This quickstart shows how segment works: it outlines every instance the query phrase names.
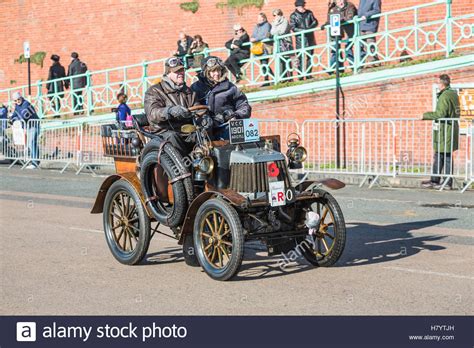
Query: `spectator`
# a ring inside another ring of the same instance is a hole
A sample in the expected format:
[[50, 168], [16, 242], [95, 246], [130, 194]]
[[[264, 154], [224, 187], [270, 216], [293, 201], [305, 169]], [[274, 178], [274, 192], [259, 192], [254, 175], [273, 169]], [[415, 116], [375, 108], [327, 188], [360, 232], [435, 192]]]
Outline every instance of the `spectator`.
[[[287, 19], [283, 15], [282, 9], [276, 9], [272, 11], [274, 18], [272, 23], [271, 34], [273, 37], [285, 35], [290, 33], [291, 31], [290, 25]], [[292, 74], [291, 69], [291, 54], [286, 55], [279, 55], [278, 59], [280, 63], [280, 73], [282, 78], [287, 77], [285, 78], [291, 79]], [[279, 38], [274, 44], [279, 53], [287, 52], [293, 50], [292, 38], [289, 36], [284, 38]]]
[[[267, 16], [263, 13], [259, 13], [257, 17], [257, 23], [254, 29], [250, 40], [253, 44], [258, 43], [262, 43], [263, 51], [262, 55], [267, 55], [272, 54], [273, 48], [273, 42], [268, 41], [266, 42], [261, 42], [268, 39], [271, 37], [271, 26], [267, 19]], [[264, 67], [266, 68], [261, 70], [264, 75], [264, 80], [267, 81], [269, 80], [269, 76], [274, 74], [268, 64], [270, 59], [261, 59], [262, 68]], [[262, 86], [269, 86], [268, 82]]]
[[[447, 177], [445, 181], [441, 181], [441, 175], [444, 168], [444, 174], [451, 175], [453, 167], [452, 157], [452, 153], [458, 149], [459, 127], [458, 121], [460, 117], [460, 109], [459, 100], [457, 92], [450, 87], [450, 77], [445, 74], [439, 76], [438, 86], [440, 91], [437, 96], [437, 103], [435, 112], [427, 112], [423, 114], [423, 120], [433, 120], [433, 147], [434, 151], [433, 162], [433, 175], [429, 181], [422, 182], [422, 187], [427, 188], [433, 188], [440, 189], [444, 184], [446, 188], [452, 189], [453, 182], [451, 177]], [[444, 121], [439, 119], [453, 119], [453, 121], [446, 120]]]
[[186, 67], [187, 67], [192, 64], [192, 60], [190, 60], [185, 56], [187, 55], [193, 41], [193, 38], [183, 32], [179, 32], [179, 39], [177, 42], [177, 50], [175, 53], [176, 56], [180, 58], [184, 62]]
[[250, 40], [248, 35], [244, 28], [239, 24], [233, 26], [234, 32], [234, 37], [225, 43], [226, 48], [230, 50], [230, 55], [227, 59], [224, 64], [235, 77], [237, 84], [242, 78], [242, 74], [240, 69], [242, 65], [239, 61], [250, 58], [250, 47], [248, 44]]
[[11, 118], [12, 122], [17, 121], [23, 121], [22, 126], [24, 129], [26, 125], [28, 145], [27, 146], [29, 154], [33, 162], [25, 168], [29, 169], [34, 169], [38, 168], [39, 164], [39, 156], [38, 141], [39, 133], [40, 129], [39, 122], [28, 122], [31, 120], [40, 120], [33, 106], [25, 99], [22, 96], [19, 92], [15, 92], [12, 97], [15, 104], [15, 108]]
[[8, 127], [8, 109], [4, 104], [0, 104], [0, 151], [4, 154], [6, 154], [6, 150], [7, 140], [5, 135], [5, 131]]
[[213, 138], [228, 140], [229, 136], [227, 122], [232, 119], [240, 119], [249, 118], [251, 114], [251, 107], [244, 93], [239, 90], [236, 85], [230, 82], [227, 77], [227, 69], [221, 59], [217, 57], [212, 56], [204, 58], [201, 72], [198, 76], [198, 80], [190, 88], [196, 93], [199, 103], [208, 106], [212, 118], [214, 122], [215, 133]]
[[366, 63], [370, 60], [375, 61], [379, 59], [377, 55], [376, 48], [372, 45], [376, 42], [374, 34], [378, 31], [379, 22], [380, 18], [370, 18], [373, 16], [377, 15], [381, 13], [381, 0], [360, 0], [358, 12], [358, 15], [362, 20], [359, 25], [361, 35], [372, 35], [364, 40], [366, 43], [361, 45], [361, 62], [367, 54], [366, 47], [370, 47], [371, 55], [367, 58]]
[[61, 99], [64, 95], [64, 80], [57, 81], [53, 82], [51, 80], [61, 79], [66, 77], [65, 69], [60, 63], [60, 57], [54, 53], [51, 57], [52, 64], [49, 70], [48, 78], [48, 82], [46, 86], [48, 93], [48, 98], [51, 102], [55, 115], [55, 117], [59, 117], [61, 106]]
[[88, 69], [86, 64], [79, 60], [79, 56], [77, 52], [72, 52], [71, 57], [71, 62], [68, 68], [68, 77], [71, 77], [71, 79], [65, 81], [65, 87], [67, 88], [71, 87], [72, 97], [72, 103], [74, 115], [78, 115], [83, 113], [83, 97], [82, 95], [84, 87], [87, 85], [87, 80], [86, 76], [72, 77], [78, 75], [84, 75]]
[[193, 42], [192, 42], [188, 51], [188, 54], [193, 56], [193, 62], [192, 67], [197, 69], [201, 67], [201, 63], [204, 57], [204, 52], [209, 48], [208, 44], [204, 42], [202, 36], [200, 35], [195, 35], [194, 38]]
[[[309, 47], [315, 46], [316, 44], [315, 36], [313, 31], [300, 35], [296, 35], [296, 49], [304, 49], [304, 52], [298, 52], [299, 57], [298, 62], [298, 69], [301, 75], [299, 79], [303, 81], [303, 78], [311, 73], [312, 69], [311, 62], [314, 49]], [[297, 33], [316, 28], [318, 24], [318, 22], [312, 11], [306, 9], [305, 6], [306, 2], [303, 0], [297, 0], [295, 3], [296, 10], [290, 15], [290, 25], [292, 32]], [[303, 57], [307, 57], [304, 61]]]
[[117, 109], [117, 115], [116, 115], [119, 128], [127, 128], [131, 126], [129, 123], [130, 121], [131, 114], [131, 110], [127, 104], [126, 103], [128, 99], [128, 97], [125, 93], [121, 92], [117, 95], [117, 99], [119, 103], [119, 105]]
[[187, 124], [193, 124], [191, 112], [187, 111], [189, 107], [199, 105], [196, 96], [185, 83], [185, 69], [182, 61], [178, 57], [167, 58], [165, 65], [165, 73], [162, 79], [159, 83], [152, 86], [146, 91], [144, 101], [145, 113], [153, 131], [157, 133], [165, 140], [169, 141], [183, 156], [187, 156], [193, 148], [194, 143], [186, 141], [186, 137], [181, 135], [181, 126]]
[[[357, 9], [354, 4], [345, 0], [331, 0], [329, 4], [328, 13], [328, 19], [325, 26], [329, 25], [330, 21], [330, 16], [334, 14], [339, 14], [341, 23], [341, 35], [340, 39], [352, 39], [354, 35], [354, 24], [345, 24], [343, 23], [353, 19], [357, 14]], [[354, 61], [353, 48], [353, 42], [345, 43], [345, 57], [349, 64], [353, 65]], [[332, 44], [334, 48], [331, 49], [330, 66], [331, 70], [335, 70], [337, 53], [336, 52], [334, 40]], [[344, 71], [344, 67], [342, 63], [339, 69], [340, 70]]]

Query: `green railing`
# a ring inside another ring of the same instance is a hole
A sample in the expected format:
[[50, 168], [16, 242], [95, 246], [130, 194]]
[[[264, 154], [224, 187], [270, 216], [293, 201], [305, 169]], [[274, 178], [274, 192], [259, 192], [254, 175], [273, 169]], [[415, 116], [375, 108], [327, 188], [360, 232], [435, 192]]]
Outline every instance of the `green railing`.
[[[451, 0], [439, 0], [434, 2], [382, 13], [371, 18], [379, 18], [379, 32], [369, 35], [360, 35], [359, 30], [361, 19], [357, 17], [343, 25], [354, 25], [354, 37], [341, 41], [340, 62], [355, 75], [365, 68], [380, 64], [388, 65], [411, 59], [428, 59], [437, 56], [449, 56], [452, 52], [470, 51], [474, 46], [474, 12], [452, 17], [451, 12]], [[39, 81], [33, 85], [32, 94], [29, 98], [41, 117], [59, 115], [70, 115], [83, 111], [85, 115], [107, 113], [117, 104], [116, 96], [121, 90], [129, 95], [128, 104], [133, 108], [142, 108], [145, 91], [154, 81], [162, 76], [165, 58], [127, 66], [88, 72], [84, 74], [51, 81]], [[293, 80], [313, 77], [334, 72], [336, 63], [331, 60], [331, 55], [335, 55], [335, 45], [327, 30], [317, 29], [273, 37], [274, 52], [270, 55], [254, 56], [242, 61], [244, 76], [243, 85], [257, 87], [265, 83], [276, 84]], [[87, 84], [83, 89], [70, 90], [60, 93], [55, 89], [53, 93], [48, 93], [46, 87], [48, 82], [52, 82], [55, 88], [58, 81], [68, 81], [72, 87], [73, 80], [85, 76]], [[13, 104], [11, 97], [14, 92], [20, 90], [25, 96], [29, 86], [0, 90], [0, 101], [5, 102], [12, 110]], [[315, 35], [319, 44], [312, 46], [303, 46], [296, 49], [294, 38], [308, 34]], [[228, 58], [229, 52], [225, 47], [205, 50], [202, 55], [216, 55], [224, 59]], [[292, 39], [294, 50], [285, 52], [279, 52], [280, 40]], [[188, 69], [186, 73], [188, 83], [195, 81], [198, 69]], [[353, 51], [353, 59], [347, 59], [344, 52]], [[392, 23], [404, 23], [394, 28]], [[59, 100], [62, 106], [57, 109]], [[423, 13], [429, 10], [431, 14]]]

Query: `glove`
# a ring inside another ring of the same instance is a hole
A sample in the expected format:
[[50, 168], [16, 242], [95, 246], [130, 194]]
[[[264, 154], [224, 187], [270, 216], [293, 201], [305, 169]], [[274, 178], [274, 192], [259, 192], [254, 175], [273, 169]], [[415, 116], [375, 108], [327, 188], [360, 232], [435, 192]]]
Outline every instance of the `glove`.
[[223, 112], [223, 116], [225, 120], [225, 122], [226, 122], [235, 117], [236, 115], [233, 110], [229, 109]]
[[173, 106], [168, 109], [168, 116], [172, 118], [179, 119], [177, 120], [182, 119], [180, 120], [192, 118], [192, 114], [185, 107], [178, 105], [174, 106]]
[[217, 114], [214, 116], [214, 120], [216, 124], [217, 125], [221, 125], [221, 124], [225, 123], [225, 116], [222, 114]]

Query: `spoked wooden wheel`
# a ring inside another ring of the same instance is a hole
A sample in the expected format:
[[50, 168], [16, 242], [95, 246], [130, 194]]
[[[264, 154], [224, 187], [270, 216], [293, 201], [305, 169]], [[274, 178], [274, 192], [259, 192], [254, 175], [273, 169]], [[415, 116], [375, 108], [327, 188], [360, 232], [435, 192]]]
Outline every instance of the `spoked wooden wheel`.
[[120, 262], [124, 264], [133, 265], [139, 263], [146, 254], [150, 240], [150, 221], [137, 193], [130, 183], [124, 180], [118, 180], [108, 190], [104, 204], [103, 217], [104, 227], [107, 243], [114, 257]]
[[226, 202], [220, 199], [210, 199], [201, 206], [196, 215], [193, 231], [196, 255], [200, 264], [206, 273], [212, 278], [218, 280], [227, 280], [236, 274], [242, 262], [244, 241], [243, 230], [239, 217], [235, 209]]
[[316, 266], [330, 266], [337, 262], [341, 255], [345, 246], [346, 232], [344, 217], [340, 208], [337, 202], [332, 195], [325, 191], [320, 189], [315, 189], [316, 192], [319, 192], [321, 197], [311, 206], [312, 210], [318, 213], [320, 217], [320, 222], [314, 234], [310, 235], [302, 245], [304, 249], [303, 255], [307, 261]]

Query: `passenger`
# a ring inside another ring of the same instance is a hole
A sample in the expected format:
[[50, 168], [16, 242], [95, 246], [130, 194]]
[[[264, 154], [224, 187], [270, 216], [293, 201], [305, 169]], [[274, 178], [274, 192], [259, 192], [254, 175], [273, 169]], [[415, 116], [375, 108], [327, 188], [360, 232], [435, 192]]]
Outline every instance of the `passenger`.
[[192, 115], [188, 110], [189, 107], [199, 105], [195, 93], [185, 84], [185, 68], [180, 58], [172, 57], [165, 61], [165, 72], [162, 80], [149, 88], [146, 92], [144, 101], [145, 113], [153, 131], [174, 145], [177, 150], [184, 156], [190, 153], [195, 143], [187, 136], [180, 134], [181, 126], [187, 124], [193, 124]]
[[236, 85], [230, 82], [227, 77], [228, 71], [222, 60], [214, 55], [203, 59], [201, 72], [198, 76], [198, 80], [190, 88], [196, 93], [198, 101], [203, 105], [208, 105], [210, 114], [214, 122], [214, 139], [218, 140], [220, 139], [225, 140], [229, 139], [228, 128], [228, 121], [232, 119], [243, 119], [251, 117], [251, 107], [245, 94], [238, 89]]

